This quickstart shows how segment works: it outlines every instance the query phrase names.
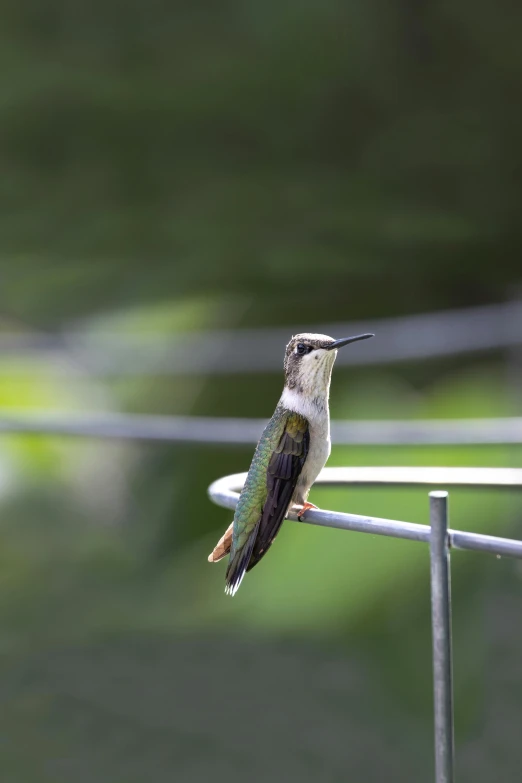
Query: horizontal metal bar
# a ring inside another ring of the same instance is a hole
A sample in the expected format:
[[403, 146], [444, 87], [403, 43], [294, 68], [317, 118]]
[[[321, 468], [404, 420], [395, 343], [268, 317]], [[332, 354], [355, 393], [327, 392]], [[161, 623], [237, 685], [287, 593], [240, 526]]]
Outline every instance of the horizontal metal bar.
[[[307, 511], [302, 522], [316, 525], [429, 543], [430, 539], [430, 526], [395, 520], [316, 509]], [[494, 468], [470, 468], [466, 469], [452, 468], [403, 468], [413, 474], [417, 473], [417, 480], [408, 482], [404, 480], [400, 482], [403, 486], [440, 484], [448, 486], [479, 486], [479, 482], [471, 473], [475, 471], [486, 471], [490, 473], [488, 487], [521, 487], [522, 475], [518, 477], [517, 483], [506, 483], [506, 476], [501, 475], [508, 469]], [[450, 530], [448, 533], [451, 546], [459, 549], [485, 552], [522, 559], [522, 541], [467, 532]], [[247, 473], [241, 473], [223, 477], [212, 483], [207, 491], [212, 501], [218, 505], [230, 509], [235, 509]], [[324, 468], [315, 484], [350, 484], [349, 476], [351, 471], [357, 471], [357, 468]], [[429, 481], [429, 473], [432, 469], [440, 476], [444, 470], [446, 481]], [[290, 510], [288, 519], [297, 520], [297, 510]], [[423, 471], [426, 480], [421, 481], [419, 471]], [[462, 469], [469, 472], [468, 479], [461, 473]], [[394, 470], [389, 468], [380, 468], [381, 471]], [[496, 473], [498, 478], [498, 483], [493, 482]], [[376, 468], [363, 468], [369, 471]]]
[[325, 467], [316, 482], [330, 484], [399, 485], [404, 486], [425, 485], [440, 485], [481, 488], [522, 488], [522, 468], [455, 467], [430, 467], [388, 466], [384, 467], [371, 466], [367, 467]]
[[457, 549], [479, 551], [499, 556], [514, 557], [518, 558], [522, 557], [522, 542], [517, 540], [459, 531], [449, 530], [449, 537], [450, 546]]
[[[56, 435], [189, 443], [203, 443], [229, 445], [256, 444], [267, 420], [255, 419], [188, 416], [166, 416], [111, 413], [14, 412], [10, 410], [0, 410], [0, 433]], [[332, 421], [332, 439], [335, 444], [364, 445], [432, 445], [511, 444], [522, 443], [522, 417], [492, 419], [403, 421]]]
[[[522, 468], [446, 467], [370, 466], [372, 467], [325, 467], [316, 480], [315, 485], [341, 485], [348, 484], [413, 486], [418, 485], [444, 485], [448, 486], [498, 488], [505, 487], [522, 488]], [[226, 477], [215, 482], [211, 487], [239, 492], [246, 478], [247, 473], [238, 473]]]

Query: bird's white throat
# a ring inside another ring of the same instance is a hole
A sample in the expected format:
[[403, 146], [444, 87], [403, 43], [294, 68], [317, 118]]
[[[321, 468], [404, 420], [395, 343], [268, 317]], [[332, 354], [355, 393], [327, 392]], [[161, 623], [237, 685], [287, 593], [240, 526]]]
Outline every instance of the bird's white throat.
[[312, 422], [318, 419], [328, 415], [329, 408], [328, 407], [329, 396], [328, 392], [317, 395], [312, 397], [295, 389], [291, 389], [285, 387], [279, 402], [285, 409], [297, 412]]
[[324, 354], [316, 359], [312, 354], [303, 361], [298, 375], [293, 377], [291, 386], [286, 383], [280, 401], [285, 408], [299, 413], [306, 417], [310, 422], [328, 415], [328, 407], [331, 375], [336, 353], [329, 354], [319, 350], [316, 354]]

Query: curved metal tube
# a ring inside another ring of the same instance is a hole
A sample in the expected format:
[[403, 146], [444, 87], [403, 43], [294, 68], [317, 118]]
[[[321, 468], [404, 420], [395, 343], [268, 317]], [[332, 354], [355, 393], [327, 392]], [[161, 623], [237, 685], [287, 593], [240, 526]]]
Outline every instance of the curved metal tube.
[[[508, 468], [384, 467], [351, 467], [335, 468], [324, 468], [315, 484], [334, 485], [446, 486], [484, 488], [503, 488], [522, 489], [522, 469]], [[430, 543], [430, 527], [426, 525], [319, 509], [313, 509], [306, 512], [303, 523]], [[448, 530], [450, 546], [458, 549], [479, 551], [522, 559], [522, 541], [455, 530]], [[217, 505], [234, 510], [247, 474], [240, 473], [221, 478], [211, 484], [208, 491], [211, 500]], [[288, 519], [297, 521], [297, 511], [289, 510]]]

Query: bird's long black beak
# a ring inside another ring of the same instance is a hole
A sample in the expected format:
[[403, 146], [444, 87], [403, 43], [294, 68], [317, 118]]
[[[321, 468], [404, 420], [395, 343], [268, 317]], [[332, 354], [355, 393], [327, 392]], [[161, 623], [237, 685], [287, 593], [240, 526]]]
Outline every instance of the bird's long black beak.
[[334, 350], [342, 347], [350, 343], [371, 338], [375, 336], [372, 332], [359, 335], [340, 339], [335, 341], [324, 347], [325, 350]]

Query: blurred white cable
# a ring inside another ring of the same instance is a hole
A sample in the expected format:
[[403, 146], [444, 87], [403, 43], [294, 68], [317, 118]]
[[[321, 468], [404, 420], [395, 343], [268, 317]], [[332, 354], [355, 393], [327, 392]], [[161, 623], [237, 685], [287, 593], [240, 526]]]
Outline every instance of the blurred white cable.
[[[113, 413], [16, 412], [5, 410], [0, 412], [0, 433], [63, 435], [114, 439], [231, 445], [255, 444], [267, 421], [259, 419], [140, 415]], [[335, 444], [358, 445], [447, 445], [522, 444], [522, 417], [483, 419], [381, 421], [332, 421], [332, 439]]]
[[340, 352], [337, 361], [339, 365], [374, 365], [460, 355], [508, 348], [522, 344], [522, 301], [512, 301], [507, 303], [409, 316], [341, 323], [313, 324], [308, 321], [295, 322], [292, 327], [240, 330], [217, 330], [174, 334], [146, 333], [132, 334], [106, 333], [84, 330], [72, 330], [57, 334], [0, 334], [0, 357], [10, 357], [18, 361], [47, 361], [56, 363], [55, 370], [64, 373], [82, 371], [100, 377], [120, 376], [249, 373], [281, 371], [283, 351], [291, 332], [314, 331], [338, 337], [368, 331], [376, 332], [376, 339]]

